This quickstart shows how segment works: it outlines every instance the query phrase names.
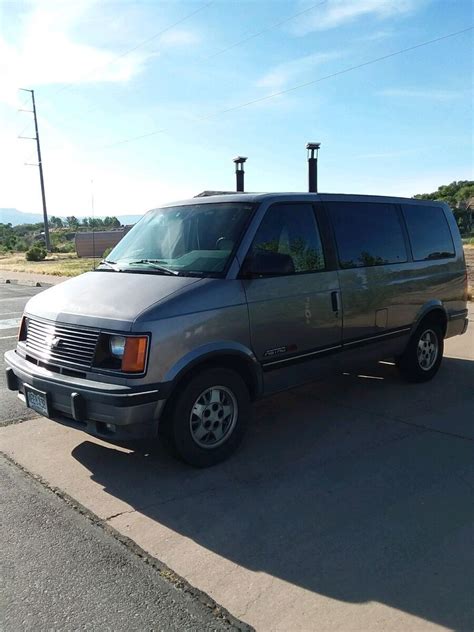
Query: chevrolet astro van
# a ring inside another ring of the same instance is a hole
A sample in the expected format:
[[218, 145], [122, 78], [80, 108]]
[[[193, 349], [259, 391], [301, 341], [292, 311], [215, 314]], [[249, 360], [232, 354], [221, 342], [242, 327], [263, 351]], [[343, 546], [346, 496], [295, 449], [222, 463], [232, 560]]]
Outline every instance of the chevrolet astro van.
[[403, 378], [421, 383], [435, 377], [442, 360], [444, 339], [467, 331], [467, 276], [460, 235], [451, 209], [439, 202], [372, 196], [280, 193], [276, 194], [233, 194], [191, 199], [149, 211], [94, 270], [35, 295], [26, 306], [16, 349], [6, 353], [8, 384], [30, 408], [51, 419], [79, 427], [98, 437], [119, 440], [162, 436], [180, 458], [193, 465], [202, 467], [217, 463], [232, 453], [240, 442], [251, 417], [251, 403], [258, 398], [372, 361], [394, 358]]

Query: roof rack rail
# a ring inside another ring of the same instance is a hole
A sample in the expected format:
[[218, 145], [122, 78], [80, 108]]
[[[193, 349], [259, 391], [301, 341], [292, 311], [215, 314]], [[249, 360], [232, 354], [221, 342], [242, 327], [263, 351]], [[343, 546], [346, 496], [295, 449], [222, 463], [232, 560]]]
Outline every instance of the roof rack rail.
[[218, 191], [206, 190], [194, 196], [195, 198], [200, 197], [205, 197], [219, 195], [231, 195], [237, 193], [234, 191]]

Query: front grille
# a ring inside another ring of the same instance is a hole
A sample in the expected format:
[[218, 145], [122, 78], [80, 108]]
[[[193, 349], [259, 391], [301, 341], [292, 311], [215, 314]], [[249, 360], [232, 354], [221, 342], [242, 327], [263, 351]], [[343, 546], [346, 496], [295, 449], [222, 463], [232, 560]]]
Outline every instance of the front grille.
[[28, 318], [27, 322], [26, 343], [27, 350], [32, 356], [60, 364], [71, 364], [83, 367], [88, 367], [92, 365], [99, 335], [98, 331], [87, 329], [81, 329], [72, 326]]

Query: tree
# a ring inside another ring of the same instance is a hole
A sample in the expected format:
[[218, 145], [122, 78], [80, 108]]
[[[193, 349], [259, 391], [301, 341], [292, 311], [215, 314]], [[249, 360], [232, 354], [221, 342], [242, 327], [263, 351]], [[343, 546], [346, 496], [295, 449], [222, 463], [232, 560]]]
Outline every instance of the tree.
[[117, 228], [121, 226], [120, 222], [119, 221], [115, 216], [107, 216], [103, 219], [103, 223], [104, 227], [109, 228]]
[[54, 228], [63, 228], [63, 222], [61, 218], [60, 217], [52, 216], [49, 219], [49, 225]]
[[67, 216], [65, 222], [66, 220], [67, 227], [72, 229], [77, 230], [79, 223], [78, 219], [74, 216]]
[[89, 217], [88, 220], [88, 224], [90, 228], [97, 229], [103, 227], [104, 223], [104, 222], [101, 218], [97, 218]]

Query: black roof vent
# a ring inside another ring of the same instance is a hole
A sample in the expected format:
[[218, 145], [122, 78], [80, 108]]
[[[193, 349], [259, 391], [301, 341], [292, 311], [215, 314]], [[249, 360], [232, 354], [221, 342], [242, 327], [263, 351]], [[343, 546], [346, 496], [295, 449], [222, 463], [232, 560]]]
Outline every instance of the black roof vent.
[[317, 142], [308, 142], [306, 146], [308, 153], [308, 191], [313, 193], [317, 193], [318, 188], [317, 175], [317, 165], [318, 153], [321, 143]]
[[233, 160], [236, 166], [235, 168], [236, 178], [236, 192], [244, 192], [244, 164], [248, 157], [237, 156]]

